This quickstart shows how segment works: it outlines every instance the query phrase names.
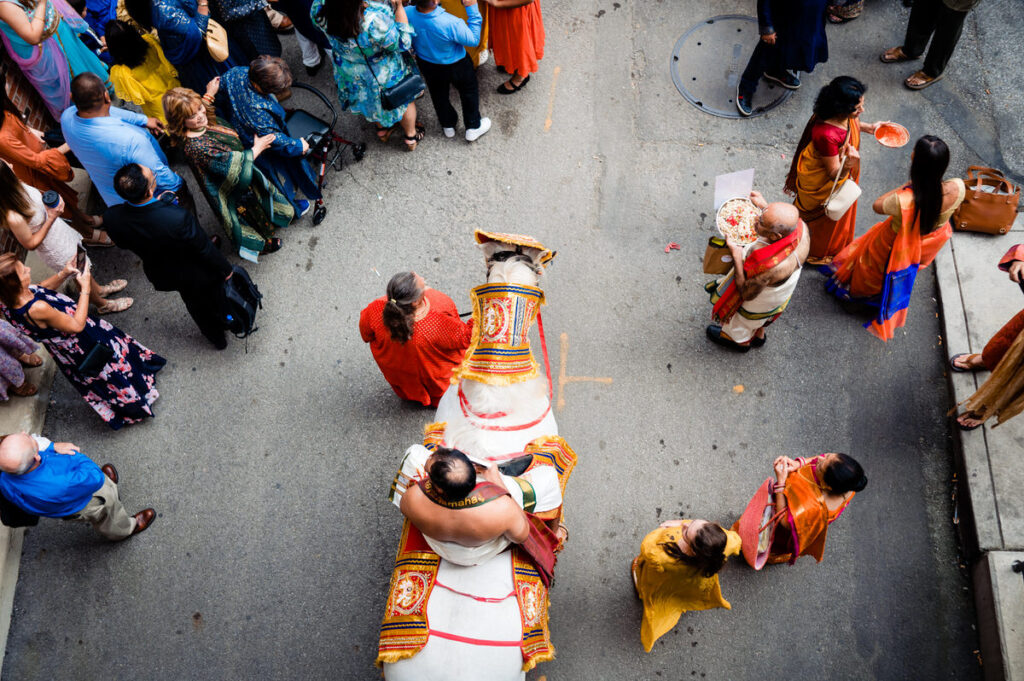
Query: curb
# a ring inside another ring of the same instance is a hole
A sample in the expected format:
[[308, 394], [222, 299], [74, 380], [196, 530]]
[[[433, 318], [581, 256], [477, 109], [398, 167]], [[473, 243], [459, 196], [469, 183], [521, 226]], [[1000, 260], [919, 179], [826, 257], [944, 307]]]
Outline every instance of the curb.
[[[26, 370], [26, 378], [39, 385], [39, 393], [29, 398], [13, 398], [0, 408], [0, 432], [5, 434], [22, 431], [30, 433], [41, 433], [49, 401], [50, 391], [57, 366], [46, 351], [38, 352], [44, 361], [41, 367]], [[24, 528], [12, 529], [0, 524], [0, 671], [5, 657], [7, 639], [10, 627], [15, 591], [19, 571]]]
[[[950, 417], [956, 475], [956, 529], [971, 569], [985, 681], [1024, 681], [1024, 638], [1018, 632], [1024, 619], [1024, 579], [1010, 568], [1013, 560], [1024, 560], [1024, 552], [1008, 551], [998, 509], [989, 444], [989, 425], [971, 431], [961, 431]], [[957, 243], [964, 249], [970, 248], [972, 236], [957, 233], [948, 247], [941, 250], [935, 261], [935, 267], [944, 335], [943, 346], [947, 358], [957, 352], [981, 352], [984, 339], [972, 345], [960, 273], [957, 267]], [[981, 382], [976, 374], [946, 370], [953, 404], [957, 404], [975, 392]]]

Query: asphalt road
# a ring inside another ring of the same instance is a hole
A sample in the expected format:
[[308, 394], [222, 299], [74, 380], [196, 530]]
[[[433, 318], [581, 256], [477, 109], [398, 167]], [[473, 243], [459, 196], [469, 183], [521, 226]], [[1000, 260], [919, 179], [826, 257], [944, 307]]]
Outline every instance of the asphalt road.
[[[681, 99], [668, 77], [667, 58], [677, 37], [705, 16], [754, 10], [745, 3], [572, 1], [544, 6], [548, 42], [541, 72], [514, 98], [491, 94], [502, 78], [490, 64], [481, 69], [482, 107], [495, 127], [475, 145], [442, 137], [429, 103], [421, 102], [429, 136], [413, 154], [373, 142], [364, 161], [330, 175], [328, 220], [315, 229], [306, 221], [284, 232], [285, 248], [250, 268], [267, 298], [257, 335], [218, 354], [197, 334], [176, 295], [152, 292], [133, 256], [110, 251], [95, 255], [98, 279], [127, 276], [136, 307], [112, 320], [171, 361], [158, 380], [157, 418], [113, 434], [58, 376], [44, 434], [80, 444], [96, 461], [116, 463], [129, 510], [152, 504], [161, 514], [151, 530], [122, 544], [107, 545], [86, 528], [45, 520], [27, 535], [3, 679], [373, 679], [376, 639], [401, 521], [385, 495], [400, 456], [433, 414], [400, 403], [384, 383], [357, 333], [357, 315], [397, 270], [413, 269], [468, 310], [468, 289], [483, 281], [482, 261], [470, 238], [474, 227], [533, 234], [560, 253], [544, 280], [549, 303], [544, 313], [554, 372], [560, 370], [559, 335], [567, 334], [566, 374], [613, 379], [567, 384], [558, 426], [581, 457], [567, 493], [566, 511], [573, 538], [560, 560], [550, 617], [557, 658], [530, 675], [530, 679], [980, 679], [971, 592], [961, 573], [951, 520], [948, 403], [933, 274], [919, 276], [906, 328], [888, 345], [875, 340], [823, 293], [821, 276], [807, 270], [788, 311], [770, 330], [766, 348], [741, 356], [726, 353], [704, 340], [709, 311], [700, 264], [710, 219], [714, 175], [751, 166], [768, 200], [780, 200], [782, 179], [818, 86], [847, 72], [869, 83], [866, 118], [899, 120], [916, 136], [930, 131], [950, 142], [955, 174], [999, 146], [987, 85], [1010, 77], [984, 63], [974, 16], [945, 80], [923, 98], [900, 87], [905, 68], [881, 66], [875, 53], [900, 41], [908, 12], [897, 3], [874, 2], [854, 25], [829, 29], [832, 60], [805, 78], [805, 88], [768, 116], [744, 122], [710, 118]], [[627, 570], [643, 536], [667, 517], [703, 517], [730, 525], [779, 454], [808, 455], [846, 450], [864, 463], [871, 483], [833, 527], [821, 565], [810, 559], [756, 573], [734, 561], [720, 575], [731, 609], [689, 614], [646, 655], [639, 644], [640, 611]], [[871, 226], [870, 200], [905, 180], [910, 150], [889, 150], [864, 140], [860, 232]], [[369, 126], [343, 113], [339, 132], [370, 141]], [[314, 82], [330, 93], [331, 77], [323, 71]], [[672, 240], [682, 251], [662, 252]]]

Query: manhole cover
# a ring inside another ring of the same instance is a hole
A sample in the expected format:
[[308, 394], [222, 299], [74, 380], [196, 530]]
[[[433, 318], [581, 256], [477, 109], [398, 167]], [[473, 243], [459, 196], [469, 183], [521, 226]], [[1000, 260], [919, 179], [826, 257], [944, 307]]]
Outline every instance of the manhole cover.
[[[684, 98], [706, 113], [727, 118], [742, 118], [735, 106], [736, 89], [741, 74], [759, 37], [757, 19], [741, 15], [722, 15], [707, 19], [688, 30], [676, 43], [671, 56], [670, 69], [674, 83]], [[753, 100], [754, 116], [760, 115], [776, 107], [787, 99], [792, 92], [762, 79]]]

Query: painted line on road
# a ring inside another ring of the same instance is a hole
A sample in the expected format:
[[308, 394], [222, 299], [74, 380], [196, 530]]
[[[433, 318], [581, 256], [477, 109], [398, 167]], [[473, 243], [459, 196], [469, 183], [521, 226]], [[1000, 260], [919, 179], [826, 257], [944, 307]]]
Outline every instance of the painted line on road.
[[556, 404], [556, 410], [562, 410], [565, 405], [564, 390], [566, 384], [580, 382], [595, 382], [605, 384], [610, 384], [614, 382], [612, 377], [567, 376], [566, 369], [569, 345], [567, 332], [560, 335], [560, 367], [558, 379], [558, 392]]
[[556, 66], [553, 71], [553, 73], [546, 118], [544, 126], [544, 132], [548, 132], [552, 126], [552, 119], [555, 95], [558, 78], [561, 70], [561, 66]]

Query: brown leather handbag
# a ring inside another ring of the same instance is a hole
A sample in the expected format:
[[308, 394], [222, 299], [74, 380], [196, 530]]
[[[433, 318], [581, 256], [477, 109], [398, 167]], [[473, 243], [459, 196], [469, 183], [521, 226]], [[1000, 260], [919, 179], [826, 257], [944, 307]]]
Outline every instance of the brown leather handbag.
[[734, 266], [733, 258], [729, 249], [726, 245], [723, 237], [717, 236], [713, 236], [709, 238], [707, 247], [704, 255], [703, 268], [704, 273], [718, 275], [727, 274]]
[[1009, 231], [1017, 215], [1021, 190], [1006, 179], [1001, 171], [993, 168], [971, 165], [968, 170], [965, 199], [951, 217], [955, 230], [978, 232], [992, 234], [1004, 234]]

